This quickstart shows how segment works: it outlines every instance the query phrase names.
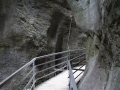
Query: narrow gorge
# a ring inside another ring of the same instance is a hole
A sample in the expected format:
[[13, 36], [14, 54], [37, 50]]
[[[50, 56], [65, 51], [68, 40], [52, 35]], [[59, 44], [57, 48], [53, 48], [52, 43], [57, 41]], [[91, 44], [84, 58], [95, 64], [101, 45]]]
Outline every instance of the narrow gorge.
[[[72, 13], [67, 1], [61, 0], [33, 0], [1, 0], [0, 3], [0, 54], [0, 81], [4, 80], [6, 78], [15, 71], [35, 57], [56, 52], [65, 51], [63, 50], [68, 50], [67, 43], [68, 43], [68, 39], [69, 29], [71, 33], [69, 45], [71, 50], [72, 49], [76, 49], [80, 48], [85, 47], [85, 41], [81, 41], [86, 39], [86, 35], [80, 31], [78, 27], [75, 22], [73, 17], [70, 17]], [[44, 58], [43, 60], [36, 61], [36, 65], [40, 63], [45, 62]]]
[[[86, 54], [87, 66], [85, 72], [83, 76], [77, 85], [79, 90], [120, 90], [120, 32], [120, 0], [1, 0], [0, 3], [0, 82], [6, 78], [22, 66], [29, 62], [32, 58], [52, 53], [55, 53], [67, 50], [71, 50], [75, 49], [86, 48]], [[48, 61], [49, 59], [46, 60], [36, 60], [35, 65]], [[61, 57], [59, 55], [53, 58], [57, 58]], [[17, 80], [13, 80], [13, 84]], [[25, 72], [22, 76], [25, 76]], [[60, 62], [55, 62], [56, 64]], [[7, 88], [3, 90], [8, 90]]]

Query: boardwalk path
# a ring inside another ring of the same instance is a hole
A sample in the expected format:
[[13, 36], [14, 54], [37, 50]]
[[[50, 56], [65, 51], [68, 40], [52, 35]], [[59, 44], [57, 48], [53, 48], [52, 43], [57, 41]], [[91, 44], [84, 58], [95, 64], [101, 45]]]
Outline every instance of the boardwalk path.
[[[54, 77], [43, 83], [38, 86], [37, 86], [35, 90], [69, 90], [69, 86], [68, 85], [69, 81], [68, 74], [68, 70], [65, 71]], [[75, 80], [77, 84], [78, 80], [79, 81], [83, 74], [83, 73]], [[77, 71], [74, 75], [75, 78], [77, 75], [80, 75], [78, 74], [82, 72], [83, 71]], [[81, 69], [85, 69], [85, 65], [84, 67]], [[74, 70], [73, 71], [74, 73]]]

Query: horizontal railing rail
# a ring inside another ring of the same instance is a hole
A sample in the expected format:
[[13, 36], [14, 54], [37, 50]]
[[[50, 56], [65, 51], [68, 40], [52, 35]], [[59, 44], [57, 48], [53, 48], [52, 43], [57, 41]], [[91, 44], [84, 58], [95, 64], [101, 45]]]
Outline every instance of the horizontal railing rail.
[[[29, 71], [22, 77], [18, 83], [12, 87], [12, 90], [16, 90], [17, 87], [20, 87], [21, 89], [20, 85], [25, 84], [25, 87], [24, 85], [22, 89], [19, 90], [25, 90], [29, 89], [31, 90], [35, 88], [37, 81], [39, 82], [39, 80], [41, 80], [43, 78], [48, 78], [48, 76], [53, 77], [49, 75], [55, 74], [56, 76], [57, 72], [61, 72], [62, 70], [67, 69], [68, 66], [70, 71], [71, 70], [73, 70], [70, 67], [70, 66], [67, 61], [69, 56], [69, 62], [71, 62], [79, 58], [84, 56], [86, 54], [82, 52], [84, 54], [81, 54], [81, 50], [82, 51], [86, 52], [84, 51], [85, 49], [86, 48], [82, 49], [71, 50], [55, 53], [50, 54], [38, 57], [33, 58], [32, 60], [23, 66], [12, 74], [2, 81], [0, 83], [0, 89], [6, 84], [10, 81], [11, 82], [12, 82], [12, 78], [13, 79], [23, 71], [24, 74], [24, 70], [28, 69], [28, 68], [32, 67], [30, 71]], [[49, 60], [43, 63], [40, 63], [36, 65], [35, 64], [35, 63], [37, 60], [40, 61], [43, 59], [46, 58]], [[56, 55], [62, 55], [58, 58], [55, 58]], [[36, 69], [40, 69], [42, 68], [44, 69], [41, 70], [37, 70], [36, 72]], [[48, 67], [44, 68], [43, 67], [45, 67], [45, 65], [48, 65]], [[25, 82], [26, 80], [26, 78], [28, 81], [26, 83]], [[38, 78], [39, 75], [43, 75], [41, 76]], [[27, 79], [29, 77], [31, 78], [29, 79]], [[32, 74], [32, 76], [29, 75]], [[73, 79], [72, 82], [74, 82]], [[50, 63], [50, 67], [49, 65]], [[71, 75], [70, 77], [72, 77]], [[70, 72], [71, 74], [71, 71]]]
[[19, 69], [12, 74], [2, 81], [0, 83], [0, 87], [2, 87], [5, 83], [11, 79], [20, 72], [20, 71], [29, 66], [37, 59], [35, 58], [32, 59], [32, 60]]

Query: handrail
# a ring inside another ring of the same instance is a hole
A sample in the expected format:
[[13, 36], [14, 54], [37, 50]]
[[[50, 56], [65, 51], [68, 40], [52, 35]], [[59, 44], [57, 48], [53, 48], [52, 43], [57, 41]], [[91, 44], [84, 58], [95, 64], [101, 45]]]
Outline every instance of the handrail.
[[37, 72], [36, 74], [42, 72], [53, 68], [54, 67], [65, 63], [66, 61], [63, 62], [58, 64], [45, 69]]
[[[71, 65], [69, 59], [67, 62], [69, 70], [70, 82], [69, 86], [70, 84], [70, 90], [71, 88], [72, 86], [73, 88], [73, 90], [78, 90], [76, 85], [74, 77], [72, 71]], [[72, 85], [71, 86], [71, 84], [72, 84]]]
[[27, 74], [21, 81], [22, 82], [20, 82], [15, 86], [17, 86], [21, 83], [28, 77], [31, 72], [32, 74], [32, 70], [34, 69], [31, 69]]
[[50, 54], [38, 57], [35, 58], [38, 59], [39, 59], [51, 56], [54, 56], [60, 54], [64, 54], [69, 52], [80, 51], [85, 50], [87, 48], [82, 48], [84, 49], [81, 49], [69, 50], [61, 52], [55, 53]]
[[[21, 78], [22, 82], [27, 78], [29, 74], [33, 71], [33, 75], [31, 79], [30, 80], [31, 83], [32, 79], [34, 83], [33, 77], [34, 78], [36, 74], [42, 71], [47, 70], [47, 69], [42, 70], [37, 72], [34, 72], [34, 69], [38, 66], [50, 63], [56, 61], [63, 59], [67, 57], [68, 57], [68, 53], [70, 53], [80, 51], [85, 50], [85, 48], [83, 49], [78, 49], [65, 51], [56, 53], [54, 53], [46, 55], [33, 58], [32, 60], [23, 66], [12, 74], [2, 81], [0, 83], [0, 88], [4, 86], [4, 85], [18, 74], [21, 73], [19, 72], [25, 69], [31, 65], [33, 64], [33, 68], [29, 71], [31, 72], [27, 72], [29, 73], [22, 79]], [[66, 54], [67, 54], [67, 55], [57, 59], [55, 59], [51, 61], [46, 62], [41, 64], [35, 65], [34, 64], [36, 60], [49, 57], [57, 55], [59, 55], [60, 54], [64, 54], [62, 55]], [[75, 59], [84, 55], [86, 54], [84, 52], [84, 54], [76, 56], [75, 58], [70, 59], [70, 61], [69, 62]], [[51, 69], [56, 66], [61, 64], [57, 64], [49, 68]], [[63, 62], [61, 63], [63, 64], [67, 62], [65, 61]], [[17, 85], [18, 85], [22, 83], [20, 81]], [[28, 85], [29, 84], [25, 85], [28, 86]]]
[[74, 58], [70, 59], [70, 61], [72, 61], [77, 58], [82, 56], [86, 54], [84, 52], [84, 54], [77, 56]]
[[58, 61], [67, 57], [68, 56], [64, 56], [64, 57], [52, 60], [41, 64], [34, 66], [36, 67], [44, 65], [55, 61]]
[[19, 71], [20, 71], [32, 64], [36, 59], [37, 58], [33, 58], [32, 60], [23, 66], [12, 74], [2, 81], [0, 83], [1, 88], [6, 82], [13, 78], [13, 77], [19, 73]]
[[[57, 70], [52, 72], [53, 72], [39, 78], [34, 81], [35, 83], [37, 80], [39, 80], [45, 77], [48, 76], [51, 74], [55, 73], [55, 72], [59, 71], [61, 68], [57, 69]], [[67, 67], [67, 65], [65, 66], [64, 67]], [[62, 67], [63, 68], [63, 67]]]

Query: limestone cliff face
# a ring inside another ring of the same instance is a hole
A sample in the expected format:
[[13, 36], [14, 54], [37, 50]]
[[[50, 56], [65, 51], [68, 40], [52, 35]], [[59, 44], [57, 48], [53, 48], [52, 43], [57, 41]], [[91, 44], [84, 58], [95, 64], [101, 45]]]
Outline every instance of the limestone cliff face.
[[[54, 52], [58, 52], [60, 51], [67, 50], [67, 47], [68, 35], [71, 19], [70, 17], [71, 13], [69, 6], [66, 0], [1, 0], [0, 3], [0, 81], [4, 79], [12, 73], [30, 60], [34, 57]], [[72, 24], [71, 35], [70, 38], [71, 42], [69, 43], [70, 47], [70, 49], [81, 48], [79, 47], [84, 47], [84, 43], [81, 43], [82, 39], [85, 40], [86, 36], [80, 32], [73, 19]], [[77, 40], [81, 38], [81, 41]], [[37, 62], [35, 63], [39, 63], [41, 62]], [[40, 61], [43, 62], [45, 61]]]
[[86, 58], [88, 61], [88, 65], [84, 76], [79, 84], [79, 90], [120, 90], [120, 43], [119, 45], [120, 39], [120, 1], [118, 0], [67, 0], [74, 14], [74, 17], [77, 24], [82, 31], [87, 33], [87, 49], [86, 54], [87, 52]]
[[85, 32], [87, 31], [88, 33], [89, 29], [91, 31], [95, 31], [100, 29], [100, 23], [102, 19], [101, 14], [101, 9], [103, 5], [103, 0], [68, 0], [68, 3], [70, 3], [70, 6], [73, 8], [71, 8], [74, 14], [75, 20], [78, 26]]

